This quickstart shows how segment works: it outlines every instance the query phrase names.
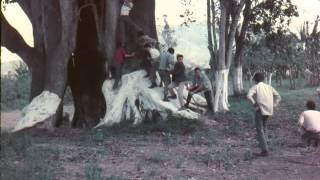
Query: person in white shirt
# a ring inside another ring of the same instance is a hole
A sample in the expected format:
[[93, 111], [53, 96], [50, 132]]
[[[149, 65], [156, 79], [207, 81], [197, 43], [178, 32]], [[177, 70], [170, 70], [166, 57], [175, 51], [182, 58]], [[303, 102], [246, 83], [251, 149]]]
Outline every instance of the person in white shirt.
[[175, 52], [173, 48], [168, 48], [167, 52], [162, 52], [160, 56], [160, 60], [158, 70], [160, 78], [164, 85], [163, 101], [169, 101], [168, 96], [169, 89], [168, 86], [169, 86], [171, 82], [170, 71], [172, 68], [170, 67], [174, 66], [175, 62], [174, 57], [174, 52]]
[[153, 48], [150, 44], [146, 44], [145, 43], [144, 48], [147, 54], [147, 58], [146, 56], [149, 65], [147, 66], [146, 70], [150, 77], [150, 80], [152, 84], [149, 88], [153, 88], [157, 86], [156, 81], [156, 73], [159, 65], [160, 57], [160, 52], [155, 48]]
[[306, 105], [307, 109], [306, 111], [302, 112], [302, 114], [300, 116], [298, 123], [299, 129], [302, 134], [302, 137], [301, 135], [302, 140], [306, 141], [308, 146], [310, 146], [312, 141], [314, 141], [314, 145], [317, 147], [320, 141], [320, 111], [317, 111], [315, 110], [316, 106], [314, 101], [307, 101]]
[[139, 32], [142, 31], [141, 27], [136, 24], [129, 16], [132, 9], [134, 5], [132, 1], [133, 0], [125, 0], [122, 6], [121, 7], [119, 21], [119, 25], [120, 41], [123, 47], [125, 45], [126, 41], [126, 26], [128, 30], [128, 26], [134, 30], [135, 32]]
[[273, 115], [273, 110], [279, 103], [281, 99], [280, 95], [279, 94], [273, 87], [269, 85], [264, 83], [264, 74], [262, 73], [256, 73], [254, 77], [254, 79], [256, 83], [248, 92], [247, 97], [249, 100], [254, 106], [256, 111], [255, 118], [256, 128], [259, 145], [262, 151], [259, 155], [263, 156], [267, 156], [268, 154], [267, 135], [267, 121], [269, 117]]

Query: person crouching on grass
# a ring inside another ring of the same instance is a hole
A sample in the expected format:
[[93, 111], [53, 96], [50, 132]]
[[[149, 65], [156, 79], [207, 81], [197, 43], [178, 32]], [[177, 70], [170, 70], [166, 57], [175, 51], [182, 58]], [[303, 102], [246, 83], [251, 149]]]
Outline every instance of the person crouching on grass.
[[301, 137], [303, 141], [307, 142], [307, 145], [310, 146], [313, 140], [314, 142], [314, 146], [318, 147], [318, 146], [320, 142], [320, 111], [316, 111], [316, 106], [314, 101], [307, 101], [306, 105], [307, 109], [306, 111], [305, 111], [301, 114], [298, 122], [299, 130], [302, 134]]
[[194, 69], [195, 76], [194, 74], [194, 76], [193, 85], [190, 87], [186, 89], [190, 91], [189, 92], [187, 98], [186, 104], [183, 106], [186, 108], [190, 107], [189, 106], [189, 104], [193, 95], [197, 93], [204, 92], [204, 94], [207, 104], [209, 113], [213, 113], [212, 94], [212, 88], [211, 83], [209, 79], [205, 73], [201, 72], [200, 68], [198, 67]]
[[259, 73], [255, 74], [254, 79], [256, 83], [248, 92], [247, 97], [252, 104], [254, 105], [255, 109], [255, 120], [257, 135], [258, 142], [261, 149], [262, 150], [259, 156], [268, 156], [267, 134], [267, 120], [273, 115], [273, 111], [274, 107], [277, 107], [281, 99], [280, 95], [279, 94], [273, 87], [269, 85], [264, 83], [264, 74], [262, 73]]

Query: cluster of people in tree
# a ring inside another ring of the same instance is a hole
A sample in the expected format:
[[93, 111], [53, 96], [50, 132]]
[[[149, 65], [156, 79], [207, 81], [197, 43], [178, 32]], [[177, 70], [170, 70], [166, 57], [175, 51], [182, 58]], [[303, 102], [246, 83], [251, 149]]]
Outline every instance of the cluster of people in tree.
[[[204, 92], [205, 98], [207, 102], [208, 106], [208, 110], [211, 112], [213, 110], [212, 97], [212, 86], [210, 81], [206, 74], [202, 72], [200, 68], [196, 67], [194, 70], [194, 77], [192, 86], [186, 88], [189, 92], [187, 98], [186, 103], [184, 103], [184, 98], [183, 94], [185, 89], [187, 78], [186, 77], [186, 70], [185, 66], [183, 62], [184, 57], [181, 53], [176, 56], [176, 61], [174, 55], [175, 51], [173, 48], [169, 48], [166, 52], [160, 52], [154, 47], [151, 44], [147, 43], [144, 45], [144, 49], [145, 55], [143, 61], [143, 66], [146, 72], [145, 78], [149, 78], [151, 85], [149, 88], [153, 88], [158, 87], [157, 81], [157, 72], [160, 77], [160, 82], [159, 87], [164, 86], [163, 93], [163, 101], [167, 102], [171, 99], [178, 99], [180, 104], [180, 110], [188, 108], [193, 95], [197, 93]], [[115, 65], [113, 65], [115, 71], [114, 74], [115, 80], [114, 84], [113, 89], [117, 89], [120, 81], [122, 73], [122, 67], [126, 58], [133, 57], [136, 53], [127, 54], [125, 48], [120, 45], [116, 50], [115, 57]], [[173, 91], [177, 87], [177, 92]]]
[[[132, 0], [125, 0], [121, 8], [119, 20], [119, 27], [120, 39], [117, 44], [117, 48], [115, 52], [114, 59], [112, 66], [112, 75], [115, 80], [113, 87], [113, 89], [117, 89], [122, 75], [122, 69], [126, 58], [136, 56], [143, 59], [142, 66], [147, 73], [145, 77], [150, 79], [151, 84], [150, 88], [154, 88], [157, 87], [157, 71], [160, 77], [160, 86], [164, 85], [163, 101], [169, 101], [169, 99], [178, 99], [180, 103], [180, 108], [181, 110], [189, 107], [189, 104], [192, 98], [193, 94], [203, 92], [205, 96], [208, 106], [208, 110], [213, 111], [212, 98], [212, 87], [209, 78], [198, 68], [194, 68], [195, 75], [192, 87], [187, 87], [188, 92], [189, 91], [186, 103], [184, 101], [183, 93], [187, 79], [185, 74], [186, 69], [183, 60], [183, 54], [178, 54], [175, 61], [174, 53], [175, 53], [173, 48], [169, 48], [166, 52], [160, 52], [156, 47], [158, 42], [144, 33], [142, 29], [131, 19], [129, 15], [133, 5]], [[132, 53], [127, 53], [126, 48], [127, 41], [126, 34], [126, 28], [132, 28], [137, 34], [137, 45], [136, 52]], [[173, 89], [178, 88], [176, 93]]]
[[[149, 88], [153, 88], [157, 87], [157, 71], [160, 77], [160, 82], [159, 86], [164, 86], [163, 91], [163, 101], [170, 101], [169, 99], [178, 99], [180, 104], [180, 110], [188, 108], [193, 95], [197, 93], [203, 92], [206, 100], [209, 112], [212, 112], [213, 108], [212, 100], [213, 92], [211, 82], [205, 73], [202, 72], [199, 67], [194, 68], [194, 77], [192, 86], [185, 88], [187, 79], [185, 66], [183, 62], [184, 58], [183, 54], [178, 54], [175, 61], [175, 50], [171, 47], [165, 52], [161, 52], [156, 48], [157, 41], [145, 34], [141, 28], [131, 19], [129, 15], [133, 5], [132, 0], [125, 0], [121, 8], [119, 23], [120, 40], [117, 46], [114, 59], [115, 59], [113, 66], [114, 70], [113, 76], [115, 79], [113, 89], [117, 89], [122, 76], [122, 67], [126, 58], [137, 56], [143, 59], [143, 67], [147, 73], [145, 77], [150, 79], [151, 85]], [[268, 143], [268, 131], [267, 127], [268, 121], [274, 112], [274, 107], [277, 107], [280, 102], [281, 98], [278, 92], [271, 86], [264, 82], [264, 73], [256, 73], [254, 77], [256, 84], [248, 90], [247, 98], [255, 106], [255, 118], [257, 137], [261, 151], [260, 156], [267, 156], [269, 152]], [[302, 133], [302, 138], [306, 140], [309, 144], [313, 141], [316, 146], [320, 141], [320, 112], [315, 110], [315, 103], [309, 100], [306, 105], [308, 110], [302, 113], [299, 120], [299, 126]], [[136, 52], [128, 54], [125, 49], [126, 41], [126, 27], [132, 27], [137, 33], [137, 45]], [[188, 89], [188, 95], [185, 103], [183, 94], [185, 89]], [[320, 86], [318, 92], [320, 97]], [[173, 90], [177, 88], [176, 92]]]
[[[276, 107], [279, 105], [281, 98], [278, 92], [271, 86], [265, 83], [264, 82], [264, 73], [255, 73], [254, 79], [256, 83], [248, 92], [247, 97], [252, 104], [254, 105], [255, 109], [255, 120], [257, 135], [258, 142], [260, 147], [262, 151], [259, 155], [263, 156], [267, 156], [269, 154], [268, 141], [268, 131], [267, 127], [268, 119], [272, 116], [274, 111], [274, 107]], [[316, 111], [316, 106], [314, 101], [307, 101], [306, 106], [308, 109], [301, 114], [299, 119], [298, 124], [301, 134], [302, 139], [308, 143], [309, 146], [312, 142], [316, 146], [318, 146], [320, 139], [320, 111]], [[320, 98], [320, 86], [317, 90]]]

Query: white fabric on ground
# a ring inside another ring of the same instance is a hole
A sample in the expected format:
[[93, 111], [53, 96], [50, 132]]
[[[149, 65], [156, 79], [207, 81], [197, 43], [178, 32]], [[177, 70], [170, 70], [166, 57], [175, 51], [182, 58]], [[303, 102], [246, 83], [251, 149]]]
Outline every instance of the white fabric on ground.
[[55, 114], [59, 105], [61, 101], [61, 99], [55, 94], [51, 92], [47, 91], [43, 91], [43, 92], [32, 100], [30, 104], [25, 107], [22, 111], [22, 117], [18, 122], [13, 130], [14, 132], [17, 131], [34, 126], [39, 123], [43, 122]]
[[[106, 105], [107, 109], [105, 117], [101, 121], [98, 126], [106, 125], [110, 125], [118, 123], [122, 120], [134, 119], [134, 124], [141, 123], [142, 119], [141, 109], [151, 110], [155, 110], [159, 112], [161, 117], [165, 120], [169, 110], [173, 116], [181, 117], [191, 119], [198, 119], [199, 114], [194, 112], [190, 110], [186, 110], [178, 111], [180, 107], [178, 100], [171, 100], [170, 102], [166, 102], [162, 101], [163, 97], [163, 88], [158, 87], [152, 89], [148, 88], [151, 83], [147, 78], [144, 78], [145, 74], [145, 70], [139, 70], [122, 76], [122, 81], [121, 85], [118, 90], [113, 91], [112, 88], [114, 80], [106, 80], [103, 85], [102, 90], [106, 100]], [[201, 96], [196, 98], [203, 104], [206, 101]], [[140, 101], [140, 111], [135, 104], [137, 99], [141, 100]], [[184, 94], [187, 94], [186, 90]]]

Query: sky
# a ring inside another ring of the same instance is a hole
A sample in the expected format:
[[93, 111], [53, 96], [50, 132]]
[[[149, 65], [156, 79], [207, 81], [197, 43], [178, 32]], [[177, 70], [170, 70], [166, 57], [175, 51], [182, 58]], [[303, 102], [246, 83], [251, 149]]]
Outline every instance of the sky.
[[[183, 18], [178, 15], [183, 14], [186, 8], [191, 8], [194, 13], [194, 16], [197, 22], [201, 22], [205, 23], [206, 19], [206, 0], [191, 0], [191, 4], [187, 6], [182, 5], [183, 0], [156, 0], [156, 13], [157, 23], [160, 27], [163, 23], [163, 16], [165, 13], [168, 17], [167, 19], [172, 26], [179, 25], [183, 22]], [[28, 45], [33, 46], [32, 28], [31, 24], [21, 9], [18, 4], [11, 4], [6, 6], [6, 10], [3, 11], [5, 16], [10, 24], [15, 27], [24, 38]], [[298, 18], [294, 18], [291, 23], [290, 28], [292, 31], [297, 32], [303, 22], [307, 20], [314, 21], [317, 15], [320, 15], [320, 0], [292, 0], [292, 2], [298, 6], [298, 10], [300, 15]], [[11, 53], [7, 50], [1, 46], [1, 62], [14, 60], [21, 59], [16, 55]]]

